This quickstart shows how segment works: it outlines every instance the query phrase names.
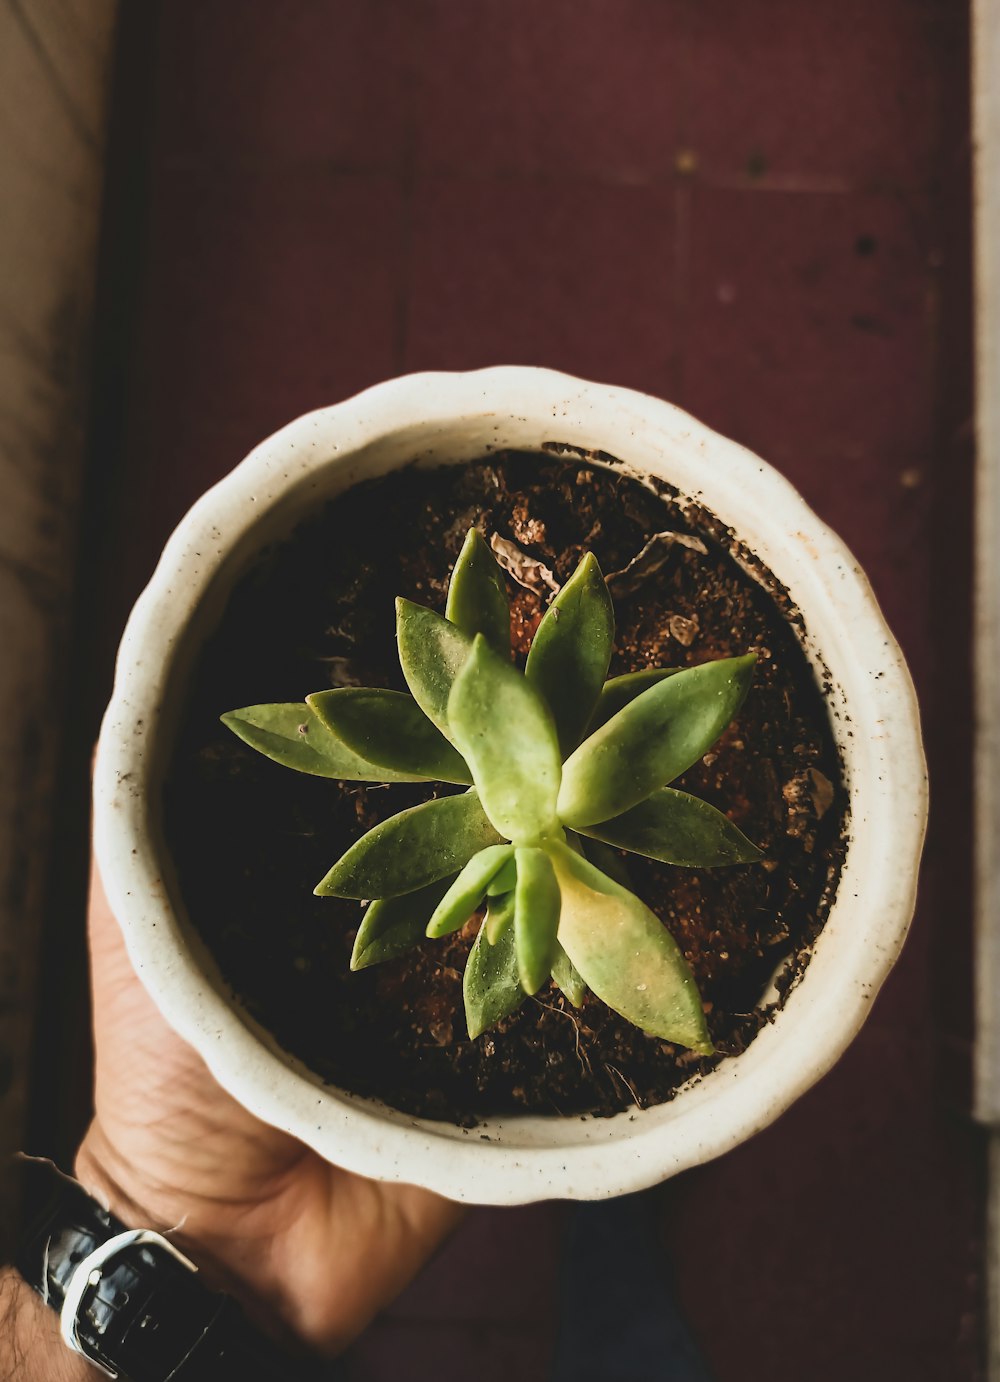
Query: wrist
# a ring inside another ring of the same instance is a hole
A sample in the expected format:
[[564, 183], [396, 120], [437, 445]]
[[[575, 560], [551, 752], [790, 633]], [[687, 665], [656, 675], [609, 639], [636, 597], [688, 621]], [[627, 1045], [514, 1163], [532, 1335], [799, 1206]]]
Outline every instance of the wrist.
[[203, 1231], [203, 1216], [193, 1196], [159, 1183], [144, 1173], [143, 1169], [120, 1156], [98, 1120], [93, 1119], [76, 1154], [73, 1173], [86, 1192], [130, 1228], [151, 1228], [168, 1235], [207, 1260], [210, 1275], [215, 1275], [222, 1269], [209, 1245], [207, 1231]]
[[75, 1157], [74, 1174], [87, 1193], [129, 1227], [159, 1227], [162, 1216], [156, 1209], [157, 1196], [152, 1187], [143, 1184], [132, 1168], [123, 1163], [95, 1119], [88, 1129]]
[[135, 1192], [135, 1181], [119, 1182], [114, 1164], [99, 1154], [100, 1138], [93, 1136], [81, 1153], [79, 1170], [87, 1176], [88, 1186], [64, 1175], [49, 1161], [31, 1158], [27, 1167], [27, 1219], [14, 1257], [22, 1282], [11, 1283], [0, 1357], [9, 1353], [15, 1370], [1, 1375], [69, 1382], [95, 1375], [91, 1369], [81, 1373], [75, 1354], [82, 1355], [107, 1374], [142, 1382], [164, 1382], [168, 1377], [189, 1382], [213, 1382], [217, 1377], [239, 1376], [247, 1382], [275, 1382], [281, 1378], [313, 1375], [303, 1359], [299, 1365], [286, 1346], [279, 1348], [248, 1320], [232, 1291], [215, 1291], [211, 1278], [176, 1240], [155, 1204]]
[[57, 1318], [12, 1267], [0, 1267], [0, 1375], [26, 1382], [87, 1382], [93, 1375], [89, 1363], [68, 1351], [60, 1337]]
[[258, 1243], [256, 1252], [249, 1256], [239, 1241], [217, 1227], [219, 1202], [151, 1177], [119, 1155], [96, 1117], [87, 1131], [75, 1158], [74, 1174], [86, 1192], [129, 1228], [149, 1228], [161, 1233], [194, 1262], [206, 1287], [232, 1295], [255, 1323], [288, 1346], [300, 1347], [279, 1300], [266, 1290], [270, 1273], [263, 1269], [265, 1252]]

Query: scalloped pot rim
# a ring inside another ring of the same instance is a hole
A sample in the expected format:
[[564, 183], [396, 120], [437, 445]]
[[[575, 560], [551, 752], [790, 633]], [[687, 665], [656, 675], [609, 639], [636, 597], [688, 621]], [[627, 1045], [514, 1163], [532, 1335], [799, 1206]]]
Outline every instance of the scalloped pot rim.
[[[102, 728], [95, 779], [95, 842], [108, 893], [139, 975], [168, 1022], [201, 1053], [220, 1084], [263, 1120], [289, 1131], [333, 1162], [370, 1177], [420, 1184], [457, 1200], [506, 1205], [556, 1197], [601, 1198], [638, 1190], [729, 1150], [770, 1123], [833, 1064], [856, 1033], [899, 951], [912, 915], [926, 815], [926, 777], [916, 700], [906, 665], [860, 568], [844, 546], [773, 468], [666, 402], [537, 368], [501, 367], [469, 373], [412, 375], [380, 384], [345, 402], [302, 416], [265, 441], [194, 506], [173, 534], [128, 623], [119, 654], [114, 691]], [[176, 703], [192, 654], [217, 619], [227, 592], [261, 547], [287, 533], [310, 508], [362, 478], [386, 473], [416, 458], [430, 464], [476, 458], [492, 448], [540, 449], [544, 443], [622, 459], [636, 473], [663, 479], [716, 514], [783, 584], [804, 616], [806, 651], [833, 696], [833, 726], [844, 761], [851, 805], [849, 844], [836, 898], [804, 977], [746, 1051], [681, 1090], [672, 1102], [603, 1119], [520, 1117], [493, 1119], [471, 1129], [420, 1119], [327, 1086], [284, 1052], [235, 1004], [185, 919], [162, 840], [158, 803]]]

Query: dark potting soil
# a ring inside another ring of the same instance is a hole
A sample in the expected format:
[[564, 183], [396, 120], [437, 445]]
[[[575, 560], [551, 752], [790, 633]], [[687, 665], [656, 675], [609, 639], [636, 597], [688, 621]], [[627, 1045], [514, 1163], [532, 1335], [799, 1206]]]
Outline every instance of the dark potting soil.
[[[667, 1100], [681, 1083], [745, 1048], [769, 1016], [757, 1007], [782, 959], [801, 970], [824, 918], [841, 859], [845, 796], [824, 700], [791, 626], [795, 616], [777, 585], [766, 591], [731, 554], [728, 534], [710, 515], [652, 491], [620, 471], [571, 459], [499, 453], [467, 467], [413, 468], [354, 487], [264, 556], [239, 585], [196, 669], [166, 795], [167, 831], [188, 913], [236, 996], [282, 1045], [327, 1081], [416, 1114], [463, 1122], [506, 1112], [603, 1115]], [[598, 557], [614, 593], [618, 633], [611, 675], [652, 665], [685, 666], [756, 649], [759, 659], [751, 691], [737, 720], [678, 784], [726, 811], [766, 854], [762, 864], [695, 871], [623, 854], [634, 890], [652, 907], [682, 947], [699, 983], [718, 1057], [706, 1058], [641, 1033], [589, 994], [580, 1011], [550, 986], [497, 1028], [470, 1042], [465, 1029], [461, 971], [479, 919], [449, 939], [425, 942], [408, 957], [352, 974], [348, 963], [363, 905], [313, 896], [312, 888], [346, 847], [377, 821], [449, 788], [341, 784], [292, 772], [251, 751], [219, 724], [219, 713], [250, 704], [294, 700], [329, 686], [360, 684], [404, 689], [394, 646], [394, 598], [398, 593], [443, 611], [449, 573], [470, 525], [494, 540], [508, 569], [515, 651], [522, 660], [555, 582], [565, 582], [587, 549]], [[630, 566], [657, 533], [687, 534], [689, 541], [661, 540]]]

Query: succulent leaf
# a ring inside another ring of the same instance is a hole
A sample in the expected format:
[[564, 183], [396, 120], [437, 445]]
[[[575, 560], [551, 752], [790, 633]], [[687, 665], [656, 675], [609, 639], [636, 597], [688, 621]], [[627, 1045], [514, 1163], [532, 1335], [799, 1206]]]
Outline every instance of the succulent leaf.
[[513, 929], [509, 926], [493, 944], [487, 943], [485, 923], [481, 928], [473, 945], [466, 966], [463, 983], [463, 993], [469, 1037], [473, 1039], [517, 1010], [526, 999], [519, 978]]
[[503, 933], [512, 927], [514, 916], [515, 897], [513, 889], [506, 893], [488, 897], [487, 914], [484, 926], [488, 942], [492, 945], [496, 944]]
[[451, 878], [445, 878], [405, 895], [373, 901], [366, 909], [354, 943], [350, 965], [352, 972], [402, 956], [425, 938], [426, 925], [438, 902], [450, 886]]
[[333, 779], [381, 782], [441, 780], [476, 785], [466, 793], [427, 802], [384, 821], [349, 848], [315, 889], [317, 894], [372, 899], [358, 931], [350, 966], [357, 970], [402, 954], [422, 939], [453, 933], [486, 899], [486, 917], [470, 953], [463, 989], [472, 1037], [513, 1011], [551, 978], [574, 1006], [583, 1003], [588, 988], [629, 1021], [655, 1036], [708, 1053], [713, 1050], [694, 980], [680, 949], [652, 911], [631, 892], [621, 849], [677, 864], [704, 868], [755, 861], [761, 853], [726, 816], [705, 802], [667, 786], [705, 754], [740, 708], [752, 677], [755, 655], [720, 660], [685, 670], [652, 668], [605, 681], [615, 629], [611, 597], [596, 560], [588, 553], [540, 623], [523, 675], [510, 664], [510, 620], [505, 579], [478, 531], [471, 530], [453, 571], [446, 617], [404, 599], [396, 603], [400, 662], [412, 696], [380, 689], [345, 688], [314, 694], [303, 704], [256, 705], [221, 717], [243, 741], [281, 764]]
[[713, 1051], [695, 981], [680, 949], [655, 914], [632, 893], [610, 880], [594, 866], [557, 841], [547, 846], [557, 877], [562, 897], [558, 939], [586, 985], [606, 1004], [647, 1033], [709, 1055]]
[[513, 890], [516, 882], [516, 863], [512, 857], [498, 872], [487, 888], [487, 895], [491, 897], [502, 895]]
[[[628, 890], [632, 890], [632, 881], [627, 865], [618, 852], [607, 844], [593, 837], [587, 837], [582, 840], [582, 853], [591, 863], [615, 882]], [[584, 832], [586, 837], [589, 832]]]
[[469, 860], [438, 904], [427, 924], [426, 933], [429, 938], [439, 938], [460, 929], [482, 902], [489, 884], [496, 874], [513, 856], [513, 846], [497, 844], [486, 847]]
[[427, 779], [471, 785], [471, 774], [461, 756], [408, 694], [390, 690], [351, 687], [326, 691], [307, 696], [307, 702], [327, 729], [353, 752], [366, 759], [394, 770], [417, 774]]
[[578, 1008], [582, 1005], [588, 988], [563, 947], [557, 942], [555, 957], [552, 969], [552, 980], [572, 1005]]
[[316, 895], [356, 898], [389, 898], [412, 892], [463, 868], [470, 858], [488, 845], [502, 843], [482, 809], [475, 789], [464, 794], [433, 800], [401, 812], [374, 827], [346, 851], [315, 889]]
[[611, 658], [614, 636], [614, 614], [611, 598], [596, 558], [587, 552], [574, 573], [549, 606], [534, 636], [525, 667], [525, 676], [545, 698], [555, 718], [562, 757], [566, 756], [580, 743], [598, 701]]
[[560, 889], [552, 861], [543, 849], [532, 846], [521, 846], [516, 850], [517, 880], [515, 890], [514, 931], [520, 980], [526, 994], [533, 995], [549, 980], [555, 958], [560, 916]]
[[418, 604], [399, 598], [396, 603], [397, 617], [397, 642], [400, 662], [404, 677], [415, 700], [426, 715], [449, 740], [453, 739], [448, 726], [447, 709], [449, 696], [454, 679], [471, 650], [472, 642], [457, 626], [436, 612]]
[[587, 733], [592, 734], [628, 704], [651, 687], [684, 669], [678, 668], [648, 668], [609, 679], [602, 688]]
[[478, 531], [471, 527], [452, 573], [447, 596], [446, 617], [471, 639], [481, 633], [500, 656], [509, 657], [511, 645], [510, 612], [506, 582], [490, 548]]
[[648, 688], [587, 739], [565, 763], [558, 803], [559, 816], [564, 823], [577, 830], [622, 814], [683, 773], [708, 750], [736, 714], [749, 687], [757, 655], [751, 655], [713, 661], [683, 671]]
[[548, 707], [519, 671], [491, 649], [482, 634], [477, 636], [470, 654], [454, 682], [447, 713], [453, 739], [471, 769], [486, 814], [503, 837], [517, 841], [534, 839], [556, 828], [556, 801], [559, 788], [561, 764], [555, 728]]
[[618, 817], [583, 829], [584, 834], [597, 840], [674, 865], [702, 868], [752, 863], [762, 858], [762, 853], [728, 817], [707, 802], [673, 788], [662, 788]]
[[392, 770], [368, 761], [351, 750], [328, 731], [311, 708], [302, 702], [255, 705], [224, 714], [219, 719], [242, 741], [275, 762], [304, 773], [345, 781], [396, 782], [427, 780], [424, 775]]

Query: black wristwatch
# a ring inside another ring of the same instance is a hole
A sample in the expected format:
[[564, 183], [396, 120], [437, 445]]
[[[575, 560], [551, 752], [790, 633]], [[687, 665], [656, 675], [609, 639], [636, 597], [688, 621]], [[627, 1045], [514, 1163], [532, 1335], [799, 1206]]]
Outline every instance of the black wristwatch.
[[216, 1382], [231, 1378], [246, 1382], [285, 1382], [318, 1376], [312, 1365], [292, 1358], [254, 1329], [233, 1297], [208, 1290], [200, 1281], [195, 1265], [160, 1233], [146, 1229], [130, 1229], [86, 1194], [77, 1182], [59, 1172], [50, 1162], [32, 1159], [25, 1166], [30, 1218], [14, 1262], [20, 1275], [60, 1317], [60, 1331], [66, 1344], [110, 1377], [129, 1382]]

